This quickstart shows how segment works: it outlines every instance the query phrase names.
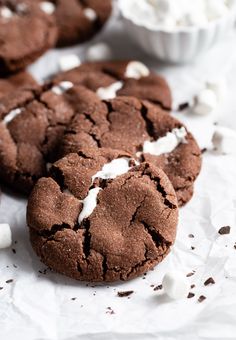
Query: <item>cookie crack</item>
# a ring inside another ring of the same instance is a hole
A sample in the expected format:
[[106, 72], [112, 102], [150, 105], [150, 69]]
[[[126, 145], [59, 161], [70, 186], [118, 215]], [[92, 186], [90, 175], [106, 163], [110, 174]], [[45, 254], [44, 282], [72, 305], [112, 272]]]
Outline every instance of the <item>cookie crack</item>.
[[177, 205], [173, 204], [169, 199], [168, 201], [167, 195], [168, 195], [164, 188], [161, 184], [161, 179], [158, 177], [154, 176], [148, 171], [149, 167], [149, 165], [147, 164], [145, 164], [145, 167], [143, 171], [142, 172], [141, 176], [147, 175], [150, 179], [152, 181], [156, 184], [157, 191], [161, 194], [164, 200], [164, 204], [170, 208], [171, 209], [176, 209], [177, 207]]
[[141, 221], [141, 223], [143, 226], [145, 230], [150, 236], [157, 249], [158, 249], [161, 247], [164, 252], [165, 252], [166, 248], [167, 249], [171, 246], [171, 242], [167, 241], [159, 232], [151, 226], [146, 223], [145, 221]]
[[148, 108], [142, 103], [141, 109], [140, 112], [142, 117], [144, 121], [146, 126], [146, 130], [148, 134], [151, 138], [156, 138], [154, 128], [153, 123], [148, 117]]

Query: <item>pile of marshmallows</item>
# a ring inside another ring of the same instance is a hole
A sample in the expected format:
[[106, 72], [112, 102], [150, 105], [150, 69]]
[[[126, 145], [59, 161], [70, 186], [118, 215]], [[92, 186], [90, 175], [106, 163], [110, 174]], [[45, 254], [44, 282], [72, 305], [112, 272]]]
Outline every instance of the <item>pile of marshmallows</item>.
[[230, 10], [230, 0], [196, 0], [192, 1], [188, 0], [138, 0], [140, 1], [132, 0], [129, 5], [128, 9], [129, 11], [128, 16], [136, 22], [145, 26], [151, 26], [154, 28], [158, 26], [168, 29], [178, 29], [178, 27], [195, 26], [202, 26], [227, 14]]

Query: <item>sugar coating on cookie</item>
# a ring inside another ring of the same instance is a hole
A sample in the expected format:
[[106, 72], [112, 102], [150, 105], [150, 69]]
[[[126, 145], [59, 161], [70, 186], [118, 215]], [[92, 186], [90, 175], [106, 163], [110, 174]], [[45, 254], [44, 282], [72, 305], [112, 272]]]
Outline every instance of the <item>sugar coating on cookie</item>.
[[89, 20], [94, 21], [97, 19], [97, 15], [95, 11], [96, 10], [94, 10], [91, 8], [85, 8], [83, 12], [84, 14]]
[[11, 111], [4, 117], [3, 121], [6, 125], [7, 124], [11, 121], [17, 116], [20, 114], [21, 114], [22, 110], [21, 108], [16, 108], [18, 109], [15, 109]]
[[[93, 282], [127, 280], [134, 278], [151, 269], [165, 258], [174, 242], [178, 217], [178, 212], [176, 196], [173, 188], [168, 178], [161, 170], [146, 163], [128, 168], [128, 154], [117, 150], [105, 149], [95, 152], [91, 149], [79, 154], [70, 154], [53, 164], [51, 171], [51, 177], [40, 179], [34, 188], [28, 203], [27, 212], [27, 218], [32, 246], [43, 262], [55, 271], [79, 280], [84, 280]], [[120, 174], [118, 174], [115, 165], [119, 162]]]

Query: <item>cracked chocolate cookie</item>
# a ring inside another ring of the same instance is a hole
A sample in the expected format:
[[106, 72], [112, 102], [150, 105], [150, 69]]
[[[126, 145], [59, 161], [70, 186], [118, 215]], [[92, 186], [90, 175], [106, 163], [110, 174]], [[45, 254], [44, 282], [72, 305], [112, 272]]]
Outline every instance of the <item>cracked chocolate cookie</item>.
[[68, 155], [51, 166], [51, 177], [40, 179], [35, 186], [29, 199], [27, 210], [27, 218], [32, 246], [43, 263], [55, 271], [75, 279], [94, 282], [107, 281], [128, 280], [136, 277], [151, 269], [162, 260], [168, 254], [175, 239], [178, 216], [177, 200], [175, 192], [168, 178], [163, 171], [152, 165], [145, 162], [140, 165], [135, 165], [135, 161], [127, 153], [105, 149], [94, 151], [88, 149], [84, 152]]
[[2, 182], [9, 185], [15, 190], [25, 193], [29, 193], [36, 180], [46, 174], [48, 163], [56, 159], [57, 146], [63, 135], [66, 126], [74, 115], [74, 111], [70, 105], [65, 99], [66, 94], [62, 94], [65, 88], [59, 87], [54, 87], [48, 90], [40, 87], [30, 90], [28, 89], [20, 90], [1, 99], [0, 112], [0, 177]]
[[94, 92], [102, 100], [114, 99], [117, 96], [134, 96], [138, 98], [148, 100], [154, 104], [160, 106], [163, 110], [170, 111], [172, 103], [171, 91], [165, 79], [149, 70], [143, 63], [133, 60], [127, 61], [98, 62], [94, 63], [85, 63], [76, 68], [60, 74], [54, 77], [53, 82], [55, 83], [59, 83], [63, 81], [69, 81], [76, 85], [81, 85]]
[[[3, 97], [11, 95], [11, 94], [20, 89], [30, 89], [37, 86], [36, 82], [30, 74], [26, 72], [21, 72], [5, 78], [0, 78], [0, 99], [4, 98]], [[1, 107], [1, 102], [0, 105]]]
[[58, 30], [58, 38], [57, 45], [61, 47], [75, 44], [83, 42], [91, 38], [100, 31], [110, 16], [112, 8], [112, 0], [51, 0], [47, 2], [38, 0], [45, 8], [48, 8], [48, 11], [54, 15], [56, 19]]
[[[193, 185], [200, 171], [201, 165], [201, 152], [194, 138], [181, 123], [158, 107], [153, 105], [146, 101], [141, 101], [133, 97], [118, 97], [111, 100], [102, 102], [95, 107], [91, 105], [84, 107], [78, 107], [79, 114], [76, 115], [69, 126], [64, 136], [61, 147], [61, 154], [65, 155], [72, 152], [81, 152], [89, 148], [99, 151], [100, 148], [108, 148], [123, 150], [130, 153], [137, 161], [141, 162], [146, 161], [161, 168], [167, 175], [170, 179], [176, 191], [180, 207], [188, 202], [191, 198], [193, 194]], [[92, 100], [92, 93], [88, 92], [91, 103], [95, 102], [96, 94]], [[79, 93], [85, 99], [86, 93]]]
[[55, 20], [56, 19], [46, 12], [36, 1], [24, 0], [0, 0], [0, 74], [3, 75], [25, 68], [26, 66], [34, 61], [48, 49], [55, 45], [57, 37], [57, 30]]

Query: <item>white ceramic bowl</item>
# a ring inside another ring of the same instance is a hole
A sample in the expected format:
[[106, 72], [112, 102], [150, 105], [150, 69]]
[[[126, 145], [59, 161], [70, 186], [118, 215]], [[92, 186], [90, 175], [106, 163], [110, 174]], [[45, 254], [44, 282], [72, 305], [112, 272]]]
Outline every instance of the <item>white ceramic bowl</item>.
[[168, 30], [161, 27], [146, 27], [132, 19], [130, 15], [130, 12], [127, 7], [129, 0], [119, 0], [119, 6], [125, 27], [128, 34], [149, 54], [156, 57], [161, 60], [173, 63], [185, 63], [190, 61], [202, 54], [225, 37], [228, 32], [232, 29], [236, 19], [236, 0], [231, 0], [230, 4], [231, 8], [228, 14], [218, 19], [213, 21], [202, 27], [193, 26], [189, 27], [180, 27], [176, 30]]

